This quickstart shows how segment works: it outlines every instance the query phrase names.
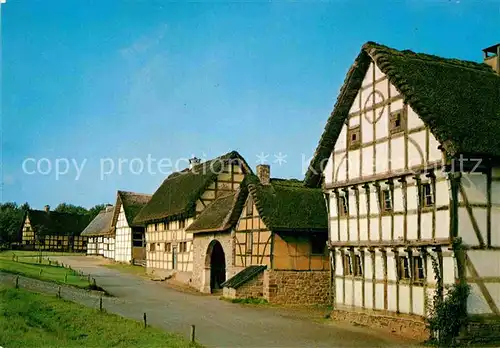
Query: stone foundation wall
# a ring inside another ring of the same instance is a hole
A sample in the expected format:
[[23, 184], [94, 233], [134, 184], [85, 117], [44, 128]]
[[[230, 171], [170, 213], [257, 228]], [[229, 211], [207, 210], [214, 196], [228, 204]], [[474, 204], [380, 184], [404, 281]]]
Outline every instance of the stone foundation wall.
[[264, 276], [262, 272], [255, 277], [249, 281], [242, 285], [236, 289], [232, 288], [223, 288], [223, 296], [227, 298], [233, 299], [240, 298], [263, 298], [263, 288]]
[[210, 278], [209, 257], [207, 260], [207, 252], [210, 244], [214, 239], [220, 242], [224, 251], [226, 264], [226, 280], [234, 275], [238, 272], [233, 269], [233, 255], [234, 243], [230, 232], [226, 232], [224, 233], [198, 233], [194, 234], [193, 243], [193, 268], [191, 285], [197, 290], [202, 292], [209, 293], [210, 291]]
[[354, 311], [342, 310], [334, 310], [332, 313], [332, 319], [350, 322], [366, 326], [380, 328], [399, 335], [412, 338], [421, 341], [425, 341], [431, 336], [422, 317], [406, 315], [389, 315], [379, 314], [375, 312]]
[[271, 303], [290, 305], [300, 305], [329, 304], [330, 295], [330, 275], [329, 271], [304, 271], [282, 270], [266, 270], [264, 273], [264, 282], [263, 286], [264, 298]]

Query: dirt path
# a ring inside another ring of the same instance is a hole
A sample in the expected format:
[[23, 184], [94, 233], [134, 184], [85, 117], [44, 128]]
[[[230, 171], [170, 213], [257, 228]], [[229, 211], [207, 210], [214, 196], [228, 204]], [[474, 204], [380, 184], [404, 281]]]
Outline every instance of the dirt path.
[[[129, 274], [121, 273], [115, 270], [100, 266], [98, 260], [81, 256], [58, 257], [63, 263], [92, 275], [98, 284], [116, 297], [103, 299], [104, 308], [110, 312], [142, 321], [143, 313], [147, 313], [148, 323], [169, 331], [179, 332], [187, 337], [192, 324], [196, 325], [196, 337], [199, 342], [210, 347], [380, 347], [393, 346], [410, 347], [409, 342], [396, 339], [395, 337], [365, 328], [330, 322], [326, 323], [317, 312], [308, 315], [303, 312], [265, 306], [244, 306], [223, 301], [214, 296], [199, 296], [170, 289], [159, 283], [151, 281]], [[71, 295], [74, 301], [93, 306], [98, 306], [98, 297], [83, 299], [78, 296]]]

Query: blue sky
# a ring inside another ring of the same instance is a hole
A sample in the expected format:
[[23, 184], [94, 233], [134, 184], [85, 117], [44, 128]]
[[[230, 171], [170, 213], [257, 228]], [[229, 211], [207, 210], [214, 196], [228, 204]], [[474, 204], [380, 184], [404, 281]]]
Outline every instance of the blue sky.
[[[158, 0], [8, 0], [1, 8], [2, 44], [2, 201], [28, 202], [36, 208], [66, 202], [87, 207], [113, 201], [117, 189], [152, 193], [166, 176], [155, 169], [138, 174], [140, 161], [146, 165], [147, 158], [172, 160], [174, 170], [176, 160], [194, 155], [206, 159], [234, 150], [239, 151], [254, 169], [258, 154], [267, 154], [273, 177], [302, 178], [304, 167], [313, 153], [346, 73], [364, 42], [374, 41], [397, 48], [477, 61], [482, 59], [481, 49], [499, 42], [500, 1], [387, 1], [385, 5], [359, 1], [303, 2], [225, 2], [174, 3]], [[81, 169], [80, 176], [72, 163], [67, 174], [55, 178], [55, 162], [59, 157], [75, 161]], [[28, 172], [36, 171], [35, 162], [43, 158], [40, 169], [46, 173], [49, 160], [53, 169], [48, 175], [24, 173], [22, 163], [30, 158], [35, 161], [26, 162]], [[280, 151], [287, 163], [274, 163]], [[101, 159], [109, 175], [101, 175]], [[122, 172], [118, 172], [118, 160], [122, 158]]]

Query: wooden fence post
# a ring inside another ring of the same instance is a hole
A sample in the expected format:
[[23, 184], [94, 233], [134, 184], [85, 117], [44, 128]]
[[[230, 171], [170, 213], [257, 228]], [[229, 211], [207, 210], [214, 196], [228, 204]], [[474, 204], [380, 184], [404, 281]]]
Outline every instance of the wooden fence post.
[[195, 325], [191, 325], [191, 329], [190, 340], [191, 342], [195, 342]]
[[15, 284], [15, 288], [18, 289], [19, 287], [19, 276], [17, 276], [16, 279]]
[[61, 287], [59, 285], [58, 289], [58, 292], [57, 297], [60, 298], [61, 298]]
[[66, 284], [67, 282], [68, 274], [66, 271], [65, 276], [64, 280]]
[[103, 309], [103, 301], [102, 294], [100, 298], [99, 307], [100, 311], [104, 310]]
[[144, 328], [148, 327], [147, 326], [147, 316], [145, 312], [143, 315], [144, 324]]

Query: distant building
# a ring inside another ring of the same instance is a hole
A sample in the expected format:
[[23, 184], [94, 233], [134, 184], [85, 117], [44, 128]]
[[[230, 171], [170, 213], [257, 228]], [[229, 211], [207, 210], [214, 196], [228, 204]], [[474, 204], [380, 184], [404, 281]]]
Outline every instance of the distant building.
[[74, 214], [51, 211], [48, 204], [43, 211], [39, 210], [28, 210], [25, 214], [24, 220], [21, 227], [22, 235], [22, 244], [24, 248], [36, 250], [59, 251], [85, 252], [87, 247], [87, 238], [80, 234], [88, 224], [90, 219], [87, 215]]
[[99, 213], [84, 230], [81, 235], [88, 238], [87, 245], [87, 255], [99, 255], [108, 258], [114, 258], [114, 239], [112, 235], [112, 227], [111, 225], [114, 213], [114, 207], [110, 205], [100, 211]]
[[[233, 298], [263, 298], [272, 303], [293, 304], [326, 304], [329, 300], [329, 281], [330, 277], [328, 255], [326, 245], [328, 234], [326, 206], [321, 189], [306, 188], [300, 180], [271, 179], [269, 165], [258, 165], [257, 176], [248, 177], [245, 181], [246, 186], [241, 189], [233, 202], [235, 206], [230, 212], [230, 218], [226, 220], [235, 224], [232, 232], [233, 252], [232, 257], [234, 270], [238, 272], [235, 276], [222, 283], [224, 297]], [[217, 200], [201, 214], [199, 221], [203, 220], [205, 214], [216, 215], [209, 212], [217, 205]], [[195, 241], [200, 234], [196, 232]], [[211, 257], [215, 257], [215, 248]]]
[[122, 191], [118, 191], [117, 195], [112, 223], [112, 230], [114, 238], [114, 257], [115, 261], [129, 263], [144, 264], [146, 259], [145, 242], [145, 229], [142, 225], [134, 223], [134, 219], [141, 209], [148, 203], [151, 198], [151, 194], [145, 194]]
[[190, 162], [190, 167], [182, 171], [171, 174], [154, 193], [149, 202], [139, 213], [133, 221], [138, 224], [144, 224], [146, 228], [146, 262], [148, 272], [153, 272], [158, 275], [172, 275], [179, 281], [191, 284], [194, 269], [193, 263], [195, 251], [193, 247], [193, 233], [186, 230], [207, 206], [217, 198], [235, 192], [239, 187], [246, 174], [251, 171], [245, 161], [237, 152], [234, 151], [201, 164], [199, 159], [193, 158]]

